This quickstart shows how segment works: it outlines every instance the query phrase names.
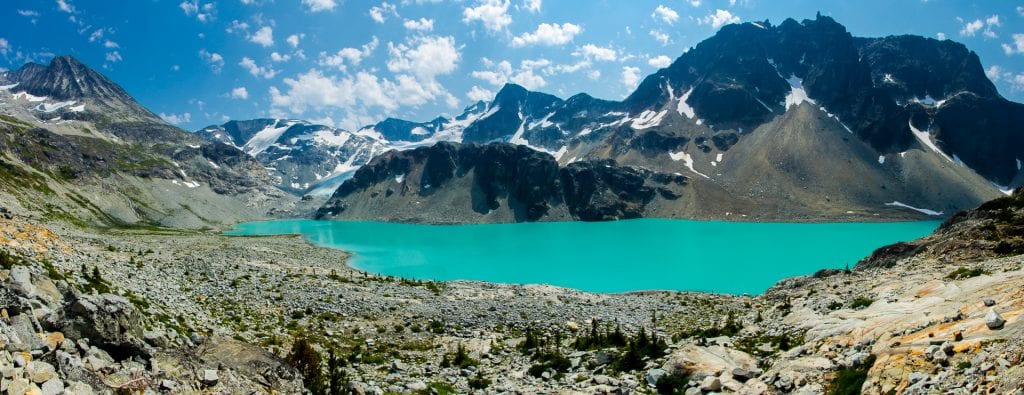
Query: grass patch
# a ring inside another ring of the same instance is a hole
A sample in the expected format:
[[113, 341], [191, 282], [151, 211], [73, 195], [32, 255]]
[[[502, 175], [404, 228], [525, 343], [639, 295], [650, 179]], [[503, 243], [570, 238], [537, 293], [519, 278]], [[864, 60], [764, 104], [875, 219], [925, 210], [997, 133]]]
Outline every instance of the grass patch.
[[947, 275], [946, 278], [948, 280], [961, 280], [978, 276], [990, 274], [991, 273], [986, 270], [978, 268], [967, 268], [961, 267]]

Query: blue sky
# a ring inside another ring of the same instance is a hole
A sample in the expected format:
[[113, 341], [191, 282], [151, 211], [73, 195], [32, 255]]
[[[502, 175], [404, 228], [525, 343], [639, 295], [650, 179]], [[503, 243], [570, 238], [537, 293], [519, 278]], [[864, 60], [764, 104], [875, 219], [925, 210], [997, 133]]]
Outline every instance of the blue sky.
[[0, 68], [13, 69], [28, 61], [47, 63], [53, 55], [70, 54], [99, 69], [128, 90], [139, 101], [169, 121], [190, 130], [228, 120], [274, 116], [300, 118], [352, 129], [390, 116], [423, 121], [442, 114], [454, 115], [477, 99], [489, 99], [506, 80], [563, 97], [582, 92], [609, 99], [622, 99], [643, 78], [718, 30], [723, 23], [813, 18], [816, 12], [834, 17], [856, 36], [912, 34], [960, 41], [976, 52], [1004, 97], [1024, 102], [1024, 1], [980, 1], [926, 0], [885, 1], [801, 0], [630, 0], [392, 0], [386, 1], [324, 0], [4, 0], [0, 14]]

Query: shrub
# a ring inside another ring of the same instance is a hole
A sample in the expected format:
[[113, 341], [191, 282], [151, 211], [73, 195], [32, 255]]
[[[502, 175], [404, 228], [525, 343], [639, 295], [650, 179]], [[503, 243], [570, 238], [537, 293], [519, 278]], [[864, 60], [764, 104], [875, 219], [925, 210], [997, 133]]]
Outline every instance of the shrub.
[[869, 298], [863, 297], [856, 297], [851, 303], [851, 308], [856, 309], [865, 308], [873, 304], [874, 300]]
[[684, 374], [674, 373], [659, 378], [655, 387], [658, 394], [665, 395], [670, 395], [683, 394], [683, 393], [687, 386], [689, 381], [689, 376]]
[[834, 379], [830, 384], [827, 395], [859, 395], [862, 387], [867, 378], [867, 374], [874, 362], [876, 358], [872, 355], [862, 365], [842, 369], [838, 371]]
[[483, 377], [482, 372], [478, 370], [475, 376], [468, 379], [468, 384], [471, 389], [477, 389], [481, 390], [485, 389], [491, 385], [491, 380]]
[[979, 268], [970, 268], [970, 269], [961, 267], [947, 275], [946, 278], [948, 280], [960, 280], [979, 276], [985, 274], [991, 274], [987, 271]]

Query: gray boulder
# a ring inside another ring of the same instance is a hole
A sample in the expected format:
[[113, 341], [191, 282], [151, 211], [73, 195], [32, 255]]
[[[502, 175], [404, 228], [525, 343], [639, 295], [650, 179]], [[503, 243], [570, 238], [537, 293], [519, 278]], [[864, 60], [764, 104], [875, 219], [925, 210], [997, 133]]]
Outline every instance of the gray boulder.
[[985, 324], [989, 329], [996, 330], [1000, 329], [1005, 325], [1005, 321], [998, 312], [990, 308], [984, 319]]
[[127, 298], [111, 294], [100, 295], [79, 295], [66, 310], [61, 330], [68, 338], [88, 338], [92, 343], [101, 347], [117, 359], [139, 356], [147, 358], [152, 355], [148, 346], [141, 340], [144, 336], [143, 316]]
[[31, 281], [31, 274], [27, 266], [15, 266], [10, 270], [9, 287], [15, 292], [25, 297], [32, 297], [35, 293], [35, 288]]
[[646, 381], [651, 387], [656, 386], [658, 381], [668, 373], [664, 370], [659, 368], [648, 370], [645, 376]]

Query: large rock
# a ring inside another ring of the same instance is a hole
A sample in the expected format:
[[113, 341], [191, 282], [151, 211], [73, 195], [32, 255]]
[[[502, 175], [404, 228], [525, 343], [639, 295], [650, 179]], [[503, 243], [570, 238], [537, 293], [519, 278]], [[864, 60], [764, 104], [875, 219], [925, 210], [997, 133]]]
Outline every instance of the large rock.
[[142, 341], [144, 328], [142, 315], [127, 298], [111, 294], [79, 295], [66, 310], [61, 329], [68, 338], [88, 338], [94, 344], [102, 348], [113, 357], [118, 360], [134, 356], [151, 356], [150, 348]]
[[989, 329], [996, 330], [1000, 329], [1005, 325], [1005, 321], [1000, 314], [993, 309], [990, 308], [984, 319], [985, 324]]
[[694, 345], [686, 345], [674, 351], [668, 357], [667, 362], [663, 365], [663, 369], [671, 373], [687, 373], [693, 376], [716, 376], [723, 372], [731, 372], [736, 368], [752, 370], [757, 368], [757, 361], [750, 355], [741, 351], [721, 346], [702, 347]]
[[17, 293], [25, 297], [30, 297], [34, 296], [36, 291], [34, 286], [31, 281], [31, 273], [28, 267], [24, 266], [15, 266], [11, 269], [8, 286]]

